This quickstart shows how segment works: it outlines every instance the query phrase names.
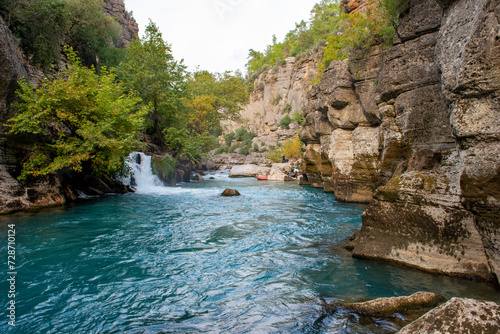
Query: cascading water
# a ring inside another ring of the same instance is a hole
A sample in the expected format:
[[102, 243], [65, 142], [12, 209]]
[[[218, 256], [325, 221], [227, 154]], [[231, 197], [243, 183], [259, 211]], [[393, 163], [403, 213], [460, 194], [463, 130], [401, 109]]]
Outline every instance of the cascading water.
[[159, 192], [165, 188], [164, 184], [162, 182], [157, 176], [153, 174], [151, 163], [151, 157], [141, 152], [134, 152], [129, 155], [129, 160], [127, 163], [131, 169], [131, 175], [127, 178], [123, 180], [124, 183], [133, 187], [136, 188], [137, 193], [155, 193]]

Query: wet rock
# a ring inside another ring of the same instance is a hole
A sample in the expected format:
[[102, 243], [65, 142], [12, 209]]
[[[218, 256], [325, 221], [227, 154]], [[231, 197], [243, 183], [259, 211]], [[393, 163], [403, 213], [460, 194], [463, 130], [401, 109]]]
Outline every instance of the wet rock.
[[191, 178], [192, 180], [199, 181], [204, 180], [203, 175], [202, 177], [201, 173], [198, 173], [194, 174]]
[[418, 292], [410, 296], [386, 298], [382, 298], [360, 303], [341, 303], [341, 305], [347, 309], [363, 315], [375, 317], [382, 317], [389, 316], [396, 313], [403, 313], [410, 310], [417, 309], [429, 308], [437, 306], [445, 301], [444, 297], [433, 293], [425, 292]]
[[430, 311], [415, 321], [401, 329], [397, 334], [421, 334], [438, 333], [461, 334], [479, 333], [490, 334], [498, 333], [500, 328], [500, 305], [493, 302], [481, 301], [472, 299], [458, 298], [452, 298], [450, 301]]
[[227, 188], [222, 192], [221, 196], [228, 197], [236, 196], [240, 196], [241, 194], [235, 189], [231, 189]]

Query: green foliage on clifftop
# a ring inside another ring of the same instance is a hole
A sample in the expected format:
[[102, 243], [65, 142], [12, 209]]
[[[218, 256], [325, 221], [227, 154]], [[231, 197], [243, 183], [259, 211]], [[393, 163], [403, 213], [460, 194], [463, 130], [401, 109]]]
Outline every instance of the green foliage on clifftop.
[[363, 0], [366, 6], [354, 13], [345, 14], [338, 0], [323, 0], [316, 4], [311, 12], [311, 17], [308, 22], [303, 21], [296, 23], [296, 27], [287, 34], [283, 42], [278, 42], [275, 35], [271, 44], [262, 52], [250, 49], [247, 63], [248, 79], [252, 82], [258, 74], [274, 66], [279, 65], [288, 57], [301, 57], [308, 53], [324, 49], [324, 54], [318, 70], [320, 74], [326, 69], [332, 60], [346, 59], [351, 51], [364, 49], [374, 44], [386, 44], [392, 42], [400, 16], [406, 9], [407, 0]]
[[322, 60], [318, 67], [319, 74], [322, 74], [333, 60], [338, 60], [347, 59], [351, 51], [361, 51], [375, 44], [388, 44], [392, 43], [396, 30], [400, 15], [406, 8], [406, 0], [366, 0], [367, 6], [358, 12], [349, 14], [341, 13], [339, 23], [336, 31], [328, 37]]
[[295, 57], [299, 58], [303, 56], [308, 52], [317, 50], [325, 45], [327, 37], [337, 30], [340, 18], [340, 6], [337, 0], [323, 0], [315, 5], [311, 12], [311, 17], [307, 22], [303, 20], [299, 23], [296, 23], [296, 28], [287, 33], [283, 42], [278, 42], [275, 35], [273, 37], [272, 44], [267, 46], [264, 52], [256, 51], [250, 48], [249, 55], [249, 59], [246, 65], [250, 82], [252, 78], [267, 68], [279, 65], [288, 57]]

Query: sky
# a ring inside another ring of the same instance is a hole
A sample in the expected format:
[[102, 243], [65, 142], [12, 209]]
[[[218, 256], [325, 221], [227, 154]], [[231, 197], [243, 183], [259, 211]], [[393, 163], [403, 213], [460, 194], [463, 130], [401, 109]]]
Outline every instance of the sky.
[[265, 47], [272, 43], [272, 34], [276, 35], [278, 41], [282, 41], [287, 32], [295, 28], [295, 23], [309, 19], [311, 8], [320, 0], [124, 0], [127, 11], [133, 11], [133, 15], [139, 26], [141, 38], [150, 19], [158, 25], [165, 41], [171, 44], [174, 56], [178, 60], [183, 59], [190, 71], [194, 71], [198, 65], [201, 69], [213, 72], [234, 71], [240, 69], [244, 74], [249, 49], [264, 51]]

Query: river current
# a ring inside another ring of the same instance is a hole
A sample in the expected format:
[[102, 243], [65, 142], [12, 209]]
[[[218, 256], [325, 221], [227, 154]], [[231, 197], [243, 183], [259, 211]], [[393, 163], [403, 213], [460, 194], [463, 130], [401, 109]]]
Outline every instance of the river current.
[[[325, 313], [324, 303], [339, 300], [349, 301], [406, 295], [419, 291], [430, 291], [450, 297], [459, 296], [498, 300], [499, 291], [491, 285], [429, 274], [380, 262], [354, 259], [342, 247], [346, 241], [361, 225], [361, 214], [365, 206], [335, 202], [333, 195], [320, 190], [289, 183], [261, 181], [251, 178], [231, 179], [225, 171], [207, 174], [204, 181], [188, 183], [173, 187], [163, 187], [151, 173], [148, 158], [144, 155], [141, 165], [134, 164], [138, 192], [123, 195], [84, 199], [73, 205], [41, 212], [0, 217], [0, 250], [3, 278], [0, 284], [0, 317], [0, 333], [293, 333], [391, 333], [398, 329], [394, 323], [380, 319], [367, 323], [346, 312]], [[16, 240], [15, 328], [7, 324], [8, 289], [7, 274], [7, 232], [9, 224], [15, 224]], [[226, 188], [238, 189], [242, 196], [225, 198], [219, 195]]]

